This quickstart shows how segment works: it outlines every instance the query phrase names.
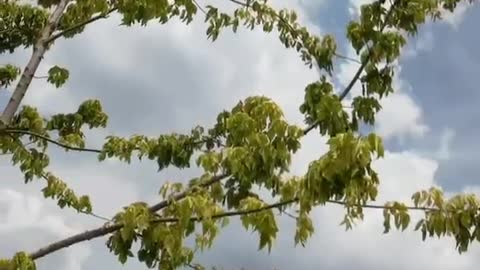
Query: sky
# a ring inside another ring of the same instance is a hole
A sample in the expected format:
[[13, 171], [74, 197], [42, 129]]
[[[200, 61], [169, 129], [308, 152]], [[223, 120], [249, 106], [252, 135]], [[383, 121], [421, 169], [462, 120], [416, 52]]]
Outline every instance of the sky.
[[[64, 87], [57, 89], [42, 80], [35, 79], [23, 103], [35, 106], [44, 114], [74, 111], [83, 100], [99, 98], [110, 118], [108, 128], [87, 132], [88, 146], [99, 147], [106, 135], [128, 136], [134, 134], [156, 135], [172, 132], [184, 132], [196, 125], [211, 125], [220, 111], [231, 108], [238, 101], [252, 95], [266, 95], [281, 105], [289, 122], [301, 125], [303, 119], [298, 109], [302, 101], [305, 85], [319, 78], [316, 71], [307, 69], [294, 51], [285, 50], [274, 34], [243, 30], [236, 34], [226, 31], [214, 44], [206, 39], [206, 28], [201, 19], [187, 26], [175, 21], [162, 25], [152, 23], [145, 27], [121, 27], [117, 16], [90, 25], [84, 33], [72, 39], [58, 41], [45, 57], [36, 75], [44, 75], [52, 65], [58, 65], [70, 69], [70, 79]], [[397, 91], [382, 102], [384, 108], [378, 116], [375, 130], [384, 138], [387, 149], [386, 157], [373, 163], [381, 179], [379, 202], [390, 200], [408, 201], [413, 192], [433, 186], [440, 186], [449, 194], [466, 191], [480, 194], [480, 181], [477, 177], [480, 147], [476, 142], [480, 115], [476, 109], [480, 96], [476, 86], [480, 68], [479, 35], [474, 35], [480, 22], [480, 7], [464, 5], [453, 14], [446, 14], [445, 21], [425, 24], [403, 51], [394, 82]], [[259, 251], [256, 235], [243, 229], [234, 218], [227, 229], [223, 230], [211, 250], [199, 255], [198, 262], [227, 269], [352, 269], [454, 269], [465, 270], [476, 269], [480, 263], [480, 246], [476, 242], [466, 254], [458, 255], [451, 239], [428, 239], [423, 243], [420, 234], [410, 229], [403, 233], [394, 232], [384, 235], [381, 212], [370, 210], [362, 223], [347, 232], [340, 225], [343, 208], [328, 205], [315, 210], [313, 214], [315, 233], [305, 247], [294, 247], [294, 221], [287, 217], [279, 218], [280, 233], [271, 253]], [[129, 165], [112, 160], [99, 163], [94, 155], [87, 153], [66, 153], [52, 146], [50, 152], [52, 161], [51, 170], [67, 182], [78, 194], [89, 194], [96, 213], [110, 217], [123, 206], [135, 201], [157, 202], [157, 191], [164, 181], [185, 181], [198, 174], [198, 169], [178, 170], [170, 168], [158, 173], [155, 164], [134, 162]], [[90, 216], [78, 215], [71, 210], [58, 208], [53, 201], [42, 199], [41, 181], [25, 185], [18, 169], [11, 166], [7, 158], [0, 156], [0, 253], [3, 258], [19, 250], [33, 251], [51, 242], [104, 223]], [[315, 34], [333, 33], [343, 54], [355, 56], [345, 37], [345, 24], [357, 15], [360, 5], [369, 1], [299, 0], [271, 0], [273, 6], [293, 8], [298, 12], [301, 22]], [[80, 244], [39, 260], [39, 269], [69, 269], [73, 270], [108, 269], [147, 269], [133, 259], [122, 267], [114, 255], [109, 253], [105, 245], [106, 237]], [[291, 172], [300, 175], [304, 173], [309, 163], [326, 151], [325, 139], [312, 132], [302, 140], [302, 148], [294, 157]], [[358, 67], [356, 63], [337, 61], [335, 71], [335, 89], [343, 89]], [[20, 50], [11, 55], [0, 55], [0, 62], [24, 65], [28, 60], [30, 51]], [[212, 0], [207, 2], [229, 10], [234, 6], [223, 0]], [[4, 107], [10, 92], [2, 91], [0, 95], [0, 107]]]

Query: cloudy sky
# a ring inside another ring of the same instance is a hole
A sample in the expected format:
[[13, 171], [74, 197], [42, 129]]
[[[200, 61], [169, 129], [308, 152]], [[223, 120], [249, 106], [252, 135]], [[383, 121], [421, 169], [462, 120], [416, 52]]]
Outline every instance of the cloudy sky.
[[[315, 71], [306, 68], [295, 52], [285, 50], [274, 35], [244, 31], [234, 35], [227, 31], [214, 43], [207, 41], [201, 20], [187, 27], [175, 21], [169, 24], [127, 28], [118, 26], [118, 17], [90, 25], [83, 34], [72, 39], [58, 41], [45, 58], [37, 75], [44, 75], [53, 64], [70, 69], [71, 78], [63, 89], [56, 89], [40, 79], [33, 82], [24, 103], [36, 106], [45, 114], [74, 111], [83, 100], [99, 98], [110, 117], [109, 128], [88, 133], [89, 146], [98, 147], [107, 134], [126, 136], [136, 133], [155, 135], [170, 132], [183, 132], [198, 124], [210, 125], [219, 111], [229, 108], [241, 99], [254, 94], [267, 95], [280, 104], [291, 122], [303, 124], [298, 108], [303, 98], [304, 86], [318, 77]], [[475, 105], [480, 101], [480, 94], [477, 90], [480, 53], [476, 48], [480, 38], [476, 33], [480, 22], [480, 10], [478, 6], [463, 7], [442, 22], [423, 26], [418, 36], [410, 41], [400, 62], [395, 83], [398, 91], [384, 102], [376, 128], [386, 141], [388, 151], [385, 158], [375, 163], [382, 180], [380, 200], [408, 200], [412, 192], [435, 185], [443, 187], [447, 192], [480, 191], [480, 183], [477, 177], [480, 148], [475, 140], [478, 130], [475, 126], [480, 117]], [[246, 231], [233, 220], [230, 227], [222, 232], [213, 249], [201, 255], [198, 262], [230, 269], [352, 269], [476, 269], [480, 263], [480, 246], [475, 243], [468, 253], [458, 256], [451, 239], [421, 241], [420, 233], [411, 232], [382, 235], [382, 212], [368, 212], [364, 222], [348, 232], [338, 225], [342, 217], [342, 208], [330, 206], [315, 211], [314, 217], [316, 232], [305, 247], [293, 247], [294, 221], [288, 218], [279, 218], [281, 232], [272, 253], [258, 252], [256, 235]], [[0, 156], [0, 257], [10, 256], [17, 250], [32, 251], [50, 242], [103, 223], [89, 216], [79, 216], [69, 210], [59, 210], [54, 203], [41, 198], [41, 183], [25, 185], [19, 172], [9, 164], [8, 159]], [[195, 169], [182, 171], [169, 169], [157, 174], [155, 164], [134, 162], [130, 165], [109, 161], [99, 164], [93, 155], [86, 153], [65, 153], [51, 147], [52, 170], [79, 193], [89, 193], [96, 213], [108, 216], [132, 201], [157, 201], [156, 193], [163, 180], [183, 181], [197, 174]], [[297, 10], [303, 23], [317, 34], [334, 33], [342, 53], [354, 56], [345, 38], [345, 24], [356, 15], [363, 0], [336, 1], [332, 0], [274, 0], [275, 7], [289, 7]], [[98, 239], [68, 249], [38, 261], [41, 269], [146, 269], [143, 265], [131, 261], [122, 267], [104, 245], [106, 239]], [[304, 138], [302, 150], [295, 157], [291, 172], [298, 174], [304, 173], [309, 161], [318, 158], [325, 150], [324, 139], [312, 134]], [[337, 62], [335, 84], [340, 89], [348, 82], [358, 65], [350, 62]], [[10, 62], [25, 65], [30, 51], [19, 51], [14, 54], [0, 56], [0, 63]], [[233, 7], [224, 0], [207, 1], [227, 9]], [[8, 93], [3, 90], [0, 94], [1, 108], [7, 103]]]

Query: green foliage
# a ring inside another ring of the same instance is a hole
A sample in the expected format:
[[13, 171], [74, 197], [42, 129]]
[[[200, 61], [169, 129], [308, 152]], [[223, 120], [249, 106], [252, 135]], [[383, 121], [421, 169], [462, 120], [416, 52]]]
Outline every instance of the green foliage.
[[84, 195], [85, 196], [78, 197], [75, 195], [73, 190], [67, 187], [65, 183], [50, 173], [43, 175], [43, 176], [47, 182], [47, 186], [42, 189], [45, 198], [51, 197], [52, 199], [56, 199], [60, 208], [64, 208], [66, 206], [70, 207], [79, 211], [91, 213], [92, 209], [89, 197]]
[[197, 11], [197, 7], [193, 1], [187, 0], [179, 0], [171, 2], [166, 0], [146, 0], [142, 1], [130, 0], [119, 0], [117, 4], [118, 11], [123, 15], [121, 24], [129, 26], [139, 22], [144, 27], [150, 20], [156, 19], [161, 23], [165, 23], [173, 17], [179, 17], [183, 22], [190, 23]]
[[[62, 208], [66, 206], [84, 212], [91, 212], [92, 208], [88, 196], [76, 196], [74, 192], [63, 181], [46, 171], [50, 163], [50, 159], [47, 153], [48, 140], [52, 140], [50, 131], [58, 131], [59, 135], [57, 141], [67, 146], [77, 146], [84, 147], [84, 138], [81, 128], [86, 125], [90, 128], [105, 127], [108, 117], [102, 110], [100, 103], [96, 100], [88, 100], [80, 105], [76, 113], [52, 115], [50, 119], [42, 118], [37, 109], [29, 106], [24, 106], [14, 118], [9, 128], [5, 131], [0, 130], [0, 150], [2, 154], [10, 154], [12, 164], [17, 165], [24, 176], [26, 183], [31, 181], [35, 178], [41, 178], [45, 180], [47, 184], [42, 191], [45, 198], [51, 198], [57, 200], [58, 205]], [[30, 147], [27, 147], [25, 140], [29, 142]]]
[[10, 64], [8, 64], [0, 68], [0, 87], [8, 87], [17, 77], [20, 73], [20, 69]]
[[310, 34], [306, 28], [300, 25], [297, 21], [297, 14], [293, 11], [283, 9], [278, 12], [267, 4], [266, 0], [248, 0], [246, 4], [235, 10], [232, 15], [225, 13], [219, 12], [218, 8], [211, 6], [207, 6], [207, 14], [205, 19], [209, 24], [207, 31], [207, 37], [215, 41], [221, 32], [222, 28], [232, 27], [233, 33], [237, 31], [239, 25], [242, 24], [252, 30], [258, 25], [261, 25], [264, 32], [278, 31], [279, 38], [286, 48], [293, 48], [300, 53], [302, 60], [311, 68], [315, 63], [321, 70], [325, 70], [330, 74], [333, 68], [333, 64], [332, 59], [336, 50], [336, 44], [334, 38], [328, 34], [322, 39], [317, 36]]
[[156, 160], [160, 171], [161, 170], [171, 165], [181, 168], [189, 167], [191, 158], [195, 150], [200, 149], [207, 140], [202, 138], [203, 128], [197, 128], [192, 130], [191, 135], [174, 134], [166, 135], [161, 135], [157, 138], [150, 138], [140, 135], [135, 135], [128, 139], [112, 136], [107, 137], [107, 141], [103, 146], [102, 150], [98, 157], [100, 161], [113, 157], [119, 158], [119, 160], [130, 163], [132, 155], [135, 151], [139, 160], [145, 157], [151, 160]]
[[[259, 249], [266, 247], [270, 251], [277, 233], [278, 229], [274, 215], [272, 210], [266, 210], [261, 212], [250, 214], [246, 214], [241, 216], [241, 220], [243, 225], [246, 229], [253, 228], [253, 230], [258, 232], [260, 239], [259, 245]], [[240, 202], [240, 210], [247, 211], [261, 208], [266, 206], [266, 204], [260, 200], [256, 198], [252, 197], [247, 197]]]
[[[66, 38], [70, 38], [77, 34], [81, 33], [85, 27], [78, 27], [72, 30], [72, 27], [76, 26], [86, 21], [98, 13], [102, 13], [103, 14], [107, 13], [110, 5], [108, 0], [82, 0], [80, 1], [76, 1], [68, 6], [61, 19], [59, 23], [58, 29], [59, 31], [66, 30], [71, 30], [66, 32], [63, 36]], [[52, 0], [44, 0], [44, 2], [53, 2], [58, 0], [50, 1]]]
[[15, 270], [36, 270], [36, 266], [34, 261], [24, 252], [17, 252], [13, 257], [10, 262], [10, 269]]
[[319, 130], [322, 135], [328, 134], [330, 136], [334, 136], [339, 133], [343, 133], [349, 129], [348, 115], [344, 110], [340, 98], [334, 94], [333, 86], [327, 81], [326, 77], [323, 76], [320, 81], [308, 85], [305, 90], [305, 94], [304, 103], [300, 106], [300, 110], [305, 116], [305, 122], [310, 125], [315, 124], [318, 126]]
[[12, 266], [11, 265], [11, 260], [7, 259], [0, 259], [0, 270], [11, 270]]
[[439, 209], [432, 211], [425, 211], [425, 218], [420, 220], [417, 224], [415, 229], [421, 231], [424, 241], [427, 235], [431, 237], [435, 236], [440, 237], [445, 235], [454, 237], [457, 250], [461, 253], [466, 251], [473, 240], [480, 241], [480, 201], [478, 197], [473, 194], [456, 195], [449, 199], [445, 199], [442, 192], [436, 188], [431, 188], [430, 190], [417, 192], [412, 196], [415, 206], [420, 207]]
[[58, 66], [53, 66], [53, 67], [49, 69], [47, 81], [51, 83], [56, 87], [58, 88], [62, 86], [68, 79], [69, 75], [69, 71], [65, 69]]
[[[98, 100], [86, 100], [74, 113], [59, 113], [44, 118], [33, 106], [23, 106], [7, 126], [0, 126], [0, 152], [11, 157], [11, 163], [19, 167], [27, 182], [40, 177], [47, 182], [42, 190], [44, 197], [55, 199], [60, 208], [69, 207], [88, 214], [93, 212], [88, 196], [78, 196], [60, 179], [47, 171], [50, 161], [47, 150], [51, 143], [65, 149], [98, 153], [99, 162], [112, 157], [130, 164], [132, 157], [156, 162], [160, 171], [168, 167], [185, 168], [192, 166], [192, 158], [202, 173], [187, 183], [169, 182], [160, 187], [159, 195], [165, 201], [151, 207], [140, 201], [123, 208], [104, 229], [113, 228], [106, 245], [122, 264], [134, 255], [134, 243], [138, 243], [137, 258], [149, 268], [172, 269], [192, 265], [195, 254], [211, 247], [230, 216], [239, 216], [245, 228], [259, 234], [259, 248], [271, 250], [278, 232], [274, 210], [284, 211], [287, 207], [296, 206], [298, 211], [294, 243], [304, 245], [315, 231], [310, 215], [314, 207], [332, 203], [344, 206], [345, 216], [341, 224], [350, 230], [356, 221], [362, 220], [364, 208], [382, 208], [384, 217], [384, 232], [389, 233], [392, 227], [404, 231], [411, 222], [410, 210], [422, 210], [426, 215], [414, 226], [424, 237], [454, 237], [459, 252], [465, 252], [473, 241], [480, 241], [480, 201], [473, 195], [457, 195], [447, 200], [438, 188], [417, 192], [412, 196], [413, 206], [393, 201], [381, 206], [368, 204], [376, 199], [380, 181], [371, 163], [385, 154], [381, 138], [373, 133], [364, 135], [359, 132], [359, 124], [375, 125], [375, 115], [382, 109], [380, 101], [395, 91], [392, 85], [396, 62], [408, 37], [417, 33], [420, 25], [428, 19], [439, 20], [441, 8], [453, 11], [460, 0], [395, 0], [389, 8], [384, 0], [362, 5], [359, 20], [348, 22], [346, 35], [360, 60], [360, 68], [346, 89], [340, 91], [331, 83], [335, 57], [340, 57], [335, 40], [332, 35], [316, 36], [299, 24], [296, 12], [284, 9], [277, 11], [264, 0], [247, 0], [246, 2], [230, 1], [240, 6], [228, 14], [211, 5], [205, 8], [206, 36], [213, 41], [217, 40], [224, 29], [231, 28], [235, 33], [240, 26], [250, 29], [261, 28], [265, 33], [275, 32], [285, 48], [294, 48], [308, 67], [315, 65], [323, 72], [319, 80], [305, 86], [304, 99], [299, 108], [308, 126], [304, 129], [287, 122], [280, 107], [268, 97], [258, 96], [247, 97], [232, 108], [219, 113], [213, 127], [196, 127], [186, 134], [171, 133], [151, 137], [135, 134], [127, 138], [109, 135], [100, 149], [86, 149], [83, 130], [106, 127], [108, 118]], [[194, 0], [117, 0], [88, 0], [72, 1], [63, 12], [58, 25], [46, 24], [49, 13], [62, 0], [38, 0], [38, 6], [21, 4], [17, 1], [0, 2], [0, 53], [13, 52], [18, 48], [41, 44], [49, 49], [58, 37], [70, 38], [81, 33], [87, 25], [114, 12], [119, 14], [124, 26], [139, 24], [144, 26], [153, 21], [164, 24], [174, 17], [187, 24], [192, 22], [200, 9]], [[317, 127], [320, 134], [328, 137], [328, 150], [311, 163], [303, 176], [287, 176], [293, 155], [300, 149], [303, 136]], [[19, 252], [10, 260], [0, 260], [0, 269], [36, 269], [33, 260], [25, 252]], [[70, 75], [68, 70], [54, 65], [48, 72], [48, 81], [58, 88], [65, 84]], [[11, 64], [0, 67], [0, 87], [8, 87], [19, 75], [20, 69]], [[352, 114], [345, 112], [343, 101], [358, 80], [363, 91], [351, 99]], [[258, 190], [267, 191], [277, 203], [269, 205]], [[50, 35], [41, 40], [39, 34], [44, 27]]]
[[43, 8], [35, 7], [29, 4], [20, 4], [15, 1], [0, 1], [0, 53], [2, 54], [6, 52], [13, 53], [18, 48], [22, 46], [26, 48], [33, 45], [34, 42], [38, 36], [40, 31], [45, 25], [47, 21], [48, 15], [47, 11]]

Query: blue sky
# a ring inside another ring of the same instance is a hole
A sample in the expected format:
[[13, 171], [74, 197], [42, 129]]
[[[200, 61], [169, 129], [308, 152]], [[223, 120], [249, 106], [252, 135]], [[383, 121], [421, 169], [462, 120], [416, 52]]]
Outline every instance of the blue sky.
[[[136, 133], [151, 135], [186, 131], [197, 124], [210, 125], [220, 111], [229, 108], [239, 100], [253, 94], [265, 94], [281, 105], [290, 121], [302, 125], [302, 117], [298, 110], [305, 85], [318, 78], [316, 72], [305, 67], [295, 52], [285, 50], [273, 34], [243, 31], [236, 35], [227, 32], [215, 43], [206, 40], [202, 19], [188, 26], [177, 23], [128, 28], [118, 26], [117, 17], [90, 25], [83, 34], [73, 39], [58, 41], [42, 63], [38, 75], [44, 75], [50, 66], [57, 65], [70, 69], [71, 78], [64, 88], [56, 89], [43, 81], [36, 79], [28, 93], [24, 103], [36, 106], [45, 114], [72, 111], [85, 99], [99, 98], [110, 117], [108, 129], [88, 132], [88, 145], [99, 147], [104, 137], [110, 134], [126, 136]], [[382, 180], [380, 200], [408, 200], [413, 192], [436, 184], [448, 192], [472, 191], [480, 194], [478, 166], [480, 147], [476, 143], [478, 113], [476, 107], [480, 98], [477, 88], [477, 74], [480, 69], [480, 52], [476, 49], [480, 37], [474, 34], [480, 24], [480, 7], [476, 5], [459, 11], [445, 21], [425, 25], [404, 51], [395, 81], [398, 91], [386, 100], [375, 129], [385, 137], [388, 151], [386, 157], [375, 164]], [[257, 251], [258, 244], [255, 235], [246, 231], [234, 220], [229, 228], [222, 232], [213, 249], [200, 256], [199, 261], [209, 266], [222, 266], [226, 269], [352, 269], [476, 269], [480, 262], [478, 243], [466, 254], [458, 256], [450, 239], [430, 239], [424, 243], [417, 232], [382, 234], [382, 212], [369, 211], [364, 222], [347, 233], [340, 225], [343, 209], [333, 206], [316, 209], [314, 216], [316, 233], [305, 248], [293, 246], [294, 222], [290, 218], [280, 217], [280, 235], [270, 255]], [[79, 193], [90, 193], [96, 213], [109, 216], [131, 201], [158, 202], [156, 192], [163, 181], [172, 180], [184, 181], [198, 174], [196, 169], [178, 171], [170, 168], [157, 174], [156, 164], [135, 162], [130, 165], [111, 160], [100, 164], [92, 154], [66, 153], [52, 147], [52, 169]], [[0, 189], [0, 254], [10, 254], [18, 249], [35, 250], [49, 242], [103, 223], [88, 216], [79, 216], [68, 210], [59, 210], [53, 202], [43, 200], [40, 193], [41, 183], [25, 185], [17, 169], [10, 166], [7, 159], [0, 157], [1, 182]], [[343, 53], [350, 55], [351, 51], [345, 39], [345, 24], [354, 16], [361, 1], [307, 0], [274, 0], [273, 5], [291, 7], [298, 11], [301, 21], [317, 34], [334, 33]], [[56, 255], [40, 260], [40, 269], [146, 269], [133, 261], [122, 267], [104, 246], [105, 239], [98, 239], [63, 251]], [[326, 149], [324, 138], [312, 133], [304, 139], [302, 148], [292, 163], [292, 173], [303, 174], [310, 161], [319, 157]], [[356, 69], [356, 63], [338, 61], [335, 73], [336, 86], [340, 90]], [[0, 56], [1, 62], [26, 63], [30, 51], [19, 51], [14, 54]], [[225, 0], [208, 1], [226, 8], [233, 8]], [[4, 107], [9, 92], [1, 91], [0, 106]]]

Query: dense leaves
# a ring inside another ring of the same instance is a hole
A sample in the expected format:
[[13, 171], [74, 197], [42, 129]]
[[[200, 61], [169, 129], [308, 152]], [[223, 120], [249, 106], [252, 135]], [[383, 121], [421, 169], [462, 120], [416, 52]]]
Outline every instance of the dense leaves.
[[[395, 91], [392, 84], [397, 60], [409, 36], [416, 34], [421, 24], [430, 19], [437, 20], [445, 10], [453, 11], [460, 0], [412, 0], [376, 1], [362, 6], [359, 18], [346, 24], [346, 35], [359, 58], [359, 69], [346, 89], [335, 89], [332, 80], [335, 57], [340, 57], [334, 37], [330, 35], [316, 36], [299, 24], [296, 12], [286, 9], [276, 10], [265, 0], [228, 1], [237, 8], [228, 14], [211, 5], [201, 8], [194, 0], [114, 0], [39, 0], [37, 6], [14, 1], [0, 1], [0, 53], [13, 52], [17, 49], [35, 44], [52, 45], [57, 38], [70, 38], [83, 32], [86, 26], [115, 12], [119, 14], [124, 26], [139, 24], [144, 26], [155, 21], [164, 24], [176, 17], [188, 25], [203, 11], [207, 38], [216, 41], [226, 27], [236, 32], [241, 27], [275, 33], [285, 48], [294, 48], [309, 67], [317, 66], [323, 75], [305, 87], [304, 99], [299, 108], [308, 126], [304, 128], [288, 123], [280, 107], [271, 98], [260, 96], [247, 97], [230, 109], [220, 113], [212, 127], [196, 127], [186, 134], [171, 133], [151, 137], [135, 134], [127, 138], [109, 135], [100, 149], [86, 148], [85, 128], [101, 128], [107, 125], [108, 117], [98, 100], [87, 100], [74, 112], [42, 116], [34, 106], [24, 105], [5, 126], [0, 126], [0, 152], [11, 157], [12, 164], [19, 167], [27, 183], [37, 178], [45, 181], [43, 196], [56, 200], [59, 207], [70, 207], [84, 213], [93, 213], [88, 196], [77, 196], [63, 181], [48, 170], [50, 163], [48, 148], [51, 144], [69, 150], [97, 153], [99, 162], [113, 157], [129, 164], [132, 158], [155, 161], [160, 171], [168, 167], [186, 168], [196, 165], [201, 171], [200, 175], [187, 183], [169, 182], [163, 184], [159, 192], [162, 202], [152, 206], [140, 201], [128, 205], [103, 227], [79, 235], [64, 243], [47, 247], [32, 255], [20, 251], [10, 260], [0, 260], [0, 269], [35, 269], [34, 259], [81, 241], [108, 234], [107, 247], [123, 263], [133, 256], [150, 268], [171, 269], [194, 265], [195, 254], [211, 247], [223, 226], [228, 225], [228, 217], [239, 216], [245, 228], [256, 232], [259, 237], [259, 249], [271, 249], [278, 232], [275, 209], [283, 213], [288, 207], [296, 207], [297, 213], [294, 243], [304, 245], [315, 230], [310, 215], [312, 208], [330, 203], [344, 205], [346, 218], [341, 222], [348, 230], [363, 217], [365, 208], [383, 209], [385, 234], [393, 228], [406, 230], [412, 221], [409, 211], [420, 210], [426, 214], [414, 227], [424, 237], [454, 237], [459, 252], [466, 252], [473, 241], [480, 241], [480, 200], [473, 195], [460, 194], [447, 199], [437, 187], [412, 195], [413, 206], [394, 201], [381, 205], [371, 205], [377, 196], [380, 181], [371, 163], [385, 154], [381, 138], [373, 133], [365, 135], [360, 132], [360, 124], [375, 125], [375, 115], [382, 109], [381, 101]], [[287, 176], [293, 155], [300, 149], [302, 136], [315, 129], [328, 139], [328, 150], [310, 163], [304, 175]], [[12, 64], [0, 66], [0, 87], [6, 88], [18, 79], [21, 70]], [[67, 69], [54, 65], [48, 72], [48, 81], [58, 88], [66, 83], [70, 75]], [[62, 3], [66, 6], [57, 25], [48, 24], [49, 13]], [[22, 77], [16, 88], [28, 87], [31, 76]], [[351, 91], [356, 82], [363, 88], [359, 95], [352, 96]], [[351, 112], [345, 110], [344, 98], [351, 95]], [[48, 26], [50, 36], [40, 37], [39, 32]]]
[[0, 68], [0, 87], [8, 87], [17, 77], [20, 73], [20, 69], [19, 68], [9, 64], [6, 65], [1, 67]]
[[53, 66], [55, 67], [50, 68], [48, 72], [48, 76], [47, 81], [51, 83], [57, 87], [58, 88], [64, 84], [68, 79], [69, 75], [69, 71], [64, 68], [62, 68], [58, 66]]
[[48, 17], [48, 13], [45, 9], [33, 7], [29, 4], [21, 4], [16, 1], [0, 1], [0, 53], [4, 53], [6, 52], [13, 53], [18, 48], [31, 46], [38, 36], [41, 30], [45, 25]]

